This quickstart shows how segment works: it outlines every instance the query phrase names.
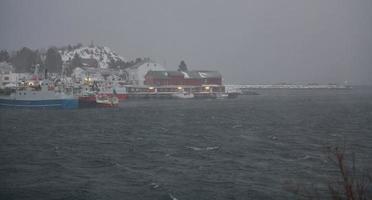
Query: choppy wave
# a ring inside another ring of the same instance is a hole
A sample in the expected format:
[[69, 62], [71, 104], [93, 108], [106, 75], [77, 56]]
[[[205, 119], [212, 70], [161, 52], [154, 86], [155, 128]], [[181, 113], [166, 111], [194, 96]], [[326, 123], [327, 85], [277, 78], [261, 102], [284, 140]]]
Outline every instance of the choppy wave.
[[207, 151], [216, 150], [220, 148], [217, 146], [203, 147], [199, 147], [187, 146], [184, 148], [190, 149], [196, 151]]
[[308, 90], [304, 91], [283, 89], [279, 91], [266, 90], [255, 96], [242, 96], [237, 99], [198, 101], [176, 101], [170, 100], [130, 101], [124, 102], [119, 109], [49, 110], [0, 110], [0, 199], [163, 199], [214, 199], [218, 200], [231, 199], [297, 199], [296, 195], [289, 191], [294, 188], [308, 184], [321, 185], [327, 183], [327, 177], [332, 176], [333, 163], [328, 161], [325, 150], [327, 146], [341, 145], [356, 153], [357, 166], [370, 166], [372, 162], [372, 134], [372, 94], [364, 91], [352, 90]]

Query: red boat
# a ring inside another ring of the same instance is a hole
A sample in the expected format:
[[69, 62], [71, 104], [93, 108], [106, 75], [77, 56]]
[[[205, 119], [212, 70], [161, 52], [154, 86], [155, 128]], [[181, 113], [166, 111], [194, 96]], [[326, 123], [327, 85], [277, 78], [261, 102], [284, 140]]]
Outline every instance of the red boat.
[[79, 103], [79, 108], [84, 108], [97, 107], [96, 98], [96, 96], [94, 95], [83, 95], [85, 96], [80, 96], [78, 97]]
[[128, 99], [128, 93], [126, 92], [126, 88], [122, 86], [118, 87], [111, 87], [113, 86], [105, 87], [101, 87], [97, 86], [99, 93], [99, 94], [106, 95], [110, 97], [115, 96], [120, 100], [118, 101], [123, 101], [127, 99]]
[[79, 96], [79, 108], [85, 108], [104, 107], [118, 107], [119, 102], [119, 98], [112, 94], [91, 94], [87, 95]]

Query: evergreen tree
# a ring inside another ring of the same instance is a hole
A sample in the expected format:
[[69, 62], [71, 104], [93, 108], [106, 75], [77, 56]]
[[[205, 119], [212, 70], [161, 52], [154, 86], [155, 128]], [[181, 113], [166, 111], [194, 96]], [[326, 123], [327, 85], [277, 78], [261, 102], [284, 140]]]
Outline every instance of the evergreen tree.
[[73, 72], [75, 68], [83, 66], [82, 65], [82, 61], [80, 57], [77, 53], [75, 53], [73, 58], [67, 62], [68, 64], [63, 67], [65, 67], [64, 70], [65, 75], [70, 76]]
[[184, 72], [188, 71], [187, 66], [185, 62], [185, 61], [182, 60], [180, 63], [178, 70], [179, 71], [183, 71]]
[[137, 64], [143, 61], [143, 59], [141, 58], [136, 58], [135, 63], [136, 64]]
[[113, 59], [111, 58], [108, 64], [110, 68], [116, 68], [117, 66], [117, 62]]
[[82, 61], [80, 57], [76, 52], [71, 62], [71, 64], [72, 70], [76, 68], [77, 67], [81, 67], [82, 63]]
[[15, 55], [10, 58], [10, 61], [15, 68], [15, 72], [19, 73], [32, 72], [34, 68], [33, 68], [36, 64], [40, 64], [41, 65], [42, 63], [39, 52], [37, 51], [33, 51], [30, 49], [26, 47], [25, 47], [18, 51], [17, 51]]
[[9, 54], [6, 50], [1, 50], [0, 53], [0, 62], [8, 62], [10, 57]]
[[53, 47], [47, 50], [45, 63], [46, 69], [48, 69], [49, 72], [56, 73], [60, 73], [62, 69], [62, 59], [60, 54], [59, 53], [57, 48]]
[[62, 66], [64, 69], [64, 75], [71, 76], [71, 75], [73, 72], [72, 64], [70, 63], [67, 64]]
[[73, 47], [73, 49], [77, 49], [82, 47], [84, 45], [81, 43], [79, 43]]

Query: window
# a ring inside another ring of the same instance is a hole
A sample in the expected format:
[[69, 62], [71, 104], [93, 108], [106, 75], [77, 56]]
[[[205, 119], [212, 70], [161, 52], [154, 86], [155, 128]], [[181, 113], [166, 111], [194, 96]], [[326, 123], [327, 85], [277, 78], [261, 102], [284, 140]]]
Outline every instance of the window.
[[9, 80], [9, 77], [5, 76], [7, 77], [4, 77], [4, 80], [7, 81]]

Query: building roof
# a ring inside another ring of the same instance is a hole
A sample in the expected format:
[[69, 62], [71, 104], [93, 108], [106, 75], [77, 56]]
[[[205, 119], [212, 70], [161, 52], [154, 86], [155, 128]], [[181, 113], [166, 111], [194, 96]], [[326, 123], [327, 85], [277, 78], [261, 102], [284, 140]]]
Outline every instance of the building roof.
[[147, 76], [151, 76], [158, 79], [166, 79], [173, 76], [183, 76], [183, 78], [188, 79], [196, 79], [215, 78], [219, 78], [223, 77], [221, 75], [218, 71], [189, 71], [185, 72], [175, 71], [149, 71], [147, 74]]
[[143, 59], [139, 62], [138, 63], [133, 65], [128, 68], [132, 69], [136, 69], [143, 65], [143, 64], [150, 63], [158, 64], [149, 58], [144, 58], [146, 59]]
[[202, 70], [204, 71], [188, 71], [186, 72], [191, 79], [196, 79], [213, 78], [220, 78], [222, 77], [220, 73], [217, 71], [208, 71]]

